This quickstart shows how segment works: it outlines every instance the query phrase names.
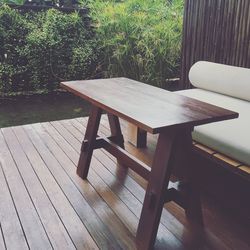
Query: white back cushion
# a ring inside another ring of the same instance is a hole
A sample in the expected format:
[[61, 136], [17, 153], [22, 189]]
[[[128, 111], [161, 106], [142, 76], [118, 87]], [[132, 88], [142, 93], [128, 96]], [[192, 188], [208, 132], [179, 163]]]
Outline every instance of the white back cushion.
[[192, 66], [189, 73], [189, 79], [193, 86], [203, 89], [234, 97], [245, 100], [250, 101], [250, 68], [245, 68], [232, 66], [221, 64], [204, 61], [199, 61]]

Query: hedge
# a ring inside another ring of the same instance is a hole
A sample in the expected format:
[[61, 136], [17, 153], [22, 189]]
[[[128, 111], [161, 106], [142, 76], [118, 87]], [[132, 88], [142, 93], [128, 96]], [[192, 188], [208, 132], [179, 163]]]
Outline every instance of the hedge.
[[60, 81], [66, 80], [91, 78], [94, 73], [97, 58], [97, 54], [96, 50], [97, 46], [96, 39], [93, 32], [86, 23], [84, 18], [76, 12], [69, 14], [62, 13], [54, 9], [38, 12], [23, 12], [12, 9], [6, 6], [2, 6], [0, 10], [0, 92], [4, 93], [9, 92], [47, 90], [52, 90], [58, 87]]
[[92, 22], [92, 29], [89, 25], [89, 20], [77, 11], [69, 14], [53, 9], [37, 12], [32, 11], [26, 12], [4, 6], [0, 6], [0, 93], [6, 93], [24, 91], [52, 90], [58, 88], [58, 83], [64, 80], [85, 79], [101, 77], [108, 77], [125, 76], [155, 85], [163, 86], [165, 80], [179, 75], [183, 6], [183, 0], [128, 0], [124, 1], [112, 0], [80, 0], [78, 4], [88, 5]]

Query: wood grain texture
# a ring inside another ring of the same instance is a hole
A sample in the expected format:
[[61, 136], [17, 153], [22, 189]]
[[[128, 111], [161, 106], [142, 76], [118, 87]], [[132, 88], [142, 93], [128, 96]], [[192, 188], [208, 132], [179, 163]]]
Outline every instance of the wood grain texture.
[[243, 166], [245, 165], [241, 166], [238, 168], [250, 175], [250, 166]]
[[[39, 177], [40, 181], [44, 188], [49, 198], [51, 203], [59, 216], [61, 221], [63, 222], [64, 226], [77, 249], [98, 249], [97, 245], [96, 245], [73, 208], [64, 194], [61, 189], [53, 175], [56, 171], [56, 160], [51, 159], [49, 166], [46, 165], [46, 161], [43, 161], [43, 157], [48, 151], [40, 144], [44, 145], [38, 139], [38, 134], [34, 133], [30, 125], [22, 127], [23, 132], [19, 134], [22, 136], [22, 145], [24, 150], [36, 173]], [[49, 169], [50, 165], [54, 165], [55, 170]], [[63, 173], [59, 174], [58, 178], [60, 178]], [[49, 153], [47, 160], [51, 155]], [[40, 151], [36, 150], [40, 148]], [[49, 228], [46, 229], [49, 231]]]
[[0, 225], [0, 249], [4, 249], [2, 250], [6, 249], [5, 243], [4, 240], [3, 229], [2, 231], [1, 223]]
[[9, 186], [10, 191], [13, 198], [18, 215], [29, 247], [35, 249], [53, 249], [48, 238], [45, 230], [38, 214], [33, 204], [28, 191], [20, 175], [17, 167], [15, 161], [14, 161], [7, 145], [10, 139], [7, 132], [8, 128], [2, 128], [0, 135], [0, 155], [2, 163], [2, 167], [5, 174], [5, 177]]
[[[86, 129], [87, 117], [69, 120], [50, 122], [28, 126], [13, 127], [9, 131], [13, 131], [18, 141], [13, 139], [16, 149], [12, 146], [5, 151], [4, 147], [0, 147], [0, 162], [6, 164], [6, 155], [23, 150], [52, 205], [47, 204], [44, 213], [51, 211], [50, 219], [53, 214], [51, 208], [52, 206], [75, 246], [80, 249], [108, 249], [110, 239], [118, 249], [136, 249], [135, 242], [135, 234], [145, 193], [147, 182], [132, 171], [117, 167], [116, 159], [103, 149], [94, 150], [88, 181], [83, 180], [77, 176], [75, 172], [84, 133]], [[232, 216], [229, 211], [220, 207], [218, 202], [203, 194], [203, 208], [205, 231], [194, 230], [186, 218], [183, 209], [173, 203], [166, 204], [160, 221], [162, 230], [157, 234], [157, 243], [155, 249], [235, 249], [248, 250], [250, 244], [249, 233], [250, 227], [245, 225], [246, 221], [237, 221], [236, 216]], [[26, 172], [20, 171], [19, 176], [14, 175], [10, 178], [5, 177], [7, 169], [3, 168], [0, 172], [0, 214], [2, 233], [8, 249], [29, 249], [27, 243], [19, 215], [15, 205], [17, 203], [16, 196], [12, 196], [13, 184], [18, 189], [22, 188], [18, 180]], [[94, 224], [94, 229], [86, 232], [83, 227], [87, 228], [82, 220], [85, 206], [73, 204], [74, 197], [80, 197], [78, 194], [72, 198], [70, 192], [66, 192], [67, 187], [76, 190], [70, 182], [70, 180], [81, 194], [80, 201], [84, 198], [100, 220], [107, 227], [106, 232], [110, 233], [109, 239], [102, 237], [102, 241], [94, 246], [92, 240], [85, 244], [88, 237], [96, 240], [96, 234], [100, 229], [100, 224]], [[126, 128], [127, 124], [120, 119], [122, 131], [125, 137], [124, 148], [141, 160], [148, 164], [151, 160], [156, 143], [157, 136], [148, 134], [148, 149], [137, 149], [127, 142]], [[103, 115], [98, 133], [101, 137], [110, 135], [108, 117]], [[42, 221], [48, 236], [62, 232], [57, 228], [49, 228], [49, 222]], [[31, 186], [26, 184], [34, 180], [27, 180], [31, 173], [25, 179], [26, 189], [30, 194], [33, 201], [36, 190], [30, 190]], [[40, 201], [35, 201], [32, 209], [36, 211]], [[60, 178], [65, 175], [65, 182], [63, 187]], [[19, 159], [15, 167], [21, 168], [21, 163]], [[22, 152], [13, 158], [20, 159]], [[8, 167], [11, 168], [12, 163], [8, 161]], [[35, 178], [34, 183], [37, 188], [38, 184]], [[44, 201], [44, 194], [40, 199]], [[36, 225], [32, 219], [30, 223]], [[58, 170], [52, 170], [52, 166]], [[60, 232], [52, 232], [56, 229]], [[41, 210], [39, 213], [42, 220]]]
[[[249, 248], [242, 242], [237, 240], [237, 237], [233, 234], [225, 229], [223, 225], [224, 215], [223, 210], [221, 210], [220, 216], [214, 209], [212, 213], [206, 206], [209, 204], [203, 205], [204, 220], [206, 225], [205, 232], [203, 232], [198, 229], [194, 232], [194, 228], [186, 220], [182, 209], [172, 203], [165, 206], [168, 210], [164, 209], [162, 214], [161, 221], [169, 230], [171, 232], [182, 241], [186, 249], [228, 249], [229, 247], [221, 240], [226, 234], [228, 238], [227, 241], [236, 249], [238, 244], [243, 249]], [[97, 156], [100, 162], [102, 162], [115, 178], [116, 182], [118, 182], [117, 178], [126, 186], [142, 203], [144, 198], [146, 185], [145, 181], [135, 174], [129, 171], [127, 175], [117, 169], [116, 163], [116, 159], [109, 154], [102, 150], [98, 150], [94, 152]], [[142, 160], [148, 162], [146, 155], [152, 158], [153, 153], [145, 149], [136, 149], [130, 145], [127, 140], [126, 127], [127, 124], [121, 120], [121, 126], [126, 139], [125, 140], [125, 147], [130, 153], [135, 154]], [[103, 115], [99, 132], [101, 136], [108, 136], [109, 134], [107, 117]], [[83, 117], [78, 119], [70, 120], [72, 124], [77, 127], [81, 133], [85, 132], [81, 125], [85, 124], [86, 127], [87, 120]], [[149, 149], [153, 143], [154, 148], [157, 136], [149, 134], [149, 142], [148, 147]], [[242, 228], [240, 234], [247, 238], [247, 232]], [[216, 233], [215, 235], [208, 230], [210, 225]], [[231, 222], [230, 227], [232, 229], [237, 222]], [[174, 219], [173, 215], [177, 216], [178, 220]], [[142, 186], [137, 185], [138, 180]], [[133, 208], [132, 204], [128, 203], [132, 208]], [[79, 119], [78, 126], [76, 123]], [[118, 193], [122, 193], [120, 189]], [[216, 223], [220, 221], [220, 224]]]
[[87, 146], [85, 150], [81, 150], [81, 154], [80, 155], [77, 169], [77, 173], [81, 178], [86, 179], [88, 174], [90, 164], [93, 152], [93, 146], [94, 146], [97, 135], [97, 133], [99, 126], [101, 115], [102, 110], [96, 106], [92, 106], [88, 122], [88, 126], [86, 132], [84, 136], [84, 140], [87, 142]]
[[[101, 176], [110, 187], [130, 208], [139, 218], [141, 209], [134, 205], [137, 203], [133, 197], [136, 197], [142, 204], [145, 194], [146, 182], [138, 175], [132, 171], [128, 171], [128, 176], [121, 168], [117, 168], [116, 159], [103, 150], [96, 150], [93, 155], [108, 169], [102, 168], [98, 168], [97, 172], [101, 172]], [[163, 209], [161, 220], [161, 223], [183, 243], [185, 249], [227, 249], [226, 246], [213, 236], [213, 241], [209, 234], [205, 234], [197, 228], [194, 233], [194, 228], [187, 223], [185, 227], [171, 214], [165, 209]], [[108, 123], [105, 115], [102, 116], [101, 128], [99, 132], [101, 136], [109, 136]], [[82, 128], [82, 124], [86, 124], [87, 120], [83, 118], [80, 118], [78, 123], [74, 120], [69, 120], [82, 134], [86, 128]], [[125, 148], [135, 155], [135, 150], [126, 139], [125, 142]], [[145, 156], [148, 152], [144, 150], [138, 149], [136, 151], [144, 151], [144, 154], [137, 155], [140, 159], [144, 161], [146, 160]], [[130, 197], [125, 190], [119, 188], [120, 184], [124, 185], [131, 193]], [[126, 125], [123, 121], [121, 124], [125, 136], [126, 134]], [[78, 134], [70, 126], [70, 130], [76, 137], [79, 137], [79, 131]], [[139, 180], [144, 183], [142, 188], [137, 182]], [[113, 177], [108, 176], [112, 172]], [[183, 217], [183, 211], [181, 213]], [[167, 239], [172, 239], [171, 237]]]
[[120, 220], [111, 209], [96, 192], [95, 190], [89, 182], [83, 181], [75, 174], [75, 169], [78, 159], [79, 155], [75, 149], [70, 145], [71, 137], [67, 135], [63, 136], [64, 135], [63, 130], [59, 129], [62, 134], [61, 134], [56, 130], [57, 126], [53, 126], [49, 123], [43, 123], [42, 126], [47, 131], [48, 135], [45, 139], [48, 146], [54, 153], [57, 157], [59, 150], [63, 151], [63, 153], [60, 153], [60, 158], [63, 162], [62, 166], [63, 168], [74, 182], [74, 183], [85, 198], [98, 215], [101, 220], [106, 224], [109, 229], [116, 238], [119, 243], [123, 249], [135, 249], [134, 238], [127, 228], [125, 228]]
[[208, 147], [198, 143], [195, 143], [193, 148], [195, 152], [197, 152], [200, 156], [204, 156], [204, 159], [210, 161], [217, 163], [218, 163], [219, 167], [225, 168], [226, 170], [236, 174], [237, 176], [238, 174], [240, 178], [246, 178], [250, 181], [250, 168], [249, 166], [245, 166], [245, 164], [220, 153]]
[[[92, 103], [92, 108], [88, 122], [83, 143], [77, 170], [77, 174], [83, 179], [87, 178], [100, 120], [102, 110], [107, 111], [112, 135], [117, 133], [121, 135], [121, 131], [118, 117], [124, 118], [128, 121], [153, 134], [159, 133], [158, 142], [151, 172], [149, 172], [140, 164], [129, 156], [125, 150], [119, 147], [120, 143], [117, 145], [107, 139], [103, 139], [104, 144], [103, 147], [120, 161], [124, 163], [137, 173], [148, 180], [148, 185], [136, 234], [136, 241], [139, 249], [152, 249], [155, 243], [163, 207], [165, 201], [175, 200], [174, 197], [170, 199], [165, 199], [166, 186], [168, 186], [172, 170], [174, 169], [173, 165], [169, 163], [170, 159], [175, 157], [175, 153], [172, 149], [172, 145], [176, 144], [178, 146], [175, 138], [178, 133], [189, 133], [189, 144], [181, 143], [186, 146], [179, 155], [180, 159], [185, 155], [187, 150], [191, 155], [191, 147], [192, 143], [191, 132], [194, 126], [238, 117], [237, 113], [189, 98], [181, 96], [138, 82], [125, 78], [113, 78], [111, 79], [103, 79], [83, 81], [74, 81], [61, 83], [61, 86], [88, 101]], [[199, 217], [198, 221], [202, 221], [202, 212], [197, 188], [194, 188], [194, 178], [189, 178], [191, 186], [188, 197], [183, 197], [187, 202], [184, 207], [189, 218], [193, 218]], [[186, 157], [186, 165], [191, 164], [190, 157]], [[179, 194], [176, 189], [174, 194]], [[177, 204], [185, 204], [180, 202]]]
[[[36, 131], [40, 131], [40, 134], [43, 134], [43, 130], [40, 126], [36, 124], [37, 125], [27, 126], [27, 131], [36, 148], [40, 151], [41, 156], [44, 161], [67, 198], [70, 206], [72, 216], [68, 215], [69, 219], [75, 218], [78, 222], [79, 230], [83, 231], [81, 232], [82, 236], [78, 233], [77, 235], [79, 243], [82, 249], [87, 248], [91, 248], [98, 249], [96, 248], [115, 249], [119, 249], [119, 246], [106, 226], [102, 223], [100, 219], [81, 194], [80, 192], [65, 172], [61, 170], [62, 168], [60, 164], [61, 161], [55, 157], [53, 153], [49, 150], [46, 144], [36, 132]], [[96, 230], [99, 226], [100, 230]], [[88, 233], [91, 232], [91, 235]]]
[[225, 155], [219, 153], [215, 153], [214, 155], [213, 153], [213, 157], [214, 157], [221, 160], [222, 161], [228, 164], [233, 167], [237, 167], [241, 165], [241, 163], [230, 158]]
[[215, 151], [210, 148], [208, 148], [208, 147], [198, 143], [194, 142], [194, 148], [197, 148], [207, 153], [208, 154], [212, 155], [213, 154], [217, 152]]
[[154, 244], [154, 240], [156, 236], [161, 216], [164, 203], [164, 195], [166, 191], [166, 185], [168, 185], [173, 166], [171, 163], [172, 157], [173, 147], [175, 140], [177, 131], [170, 131], [172, 130], [166, 132], [159, 135], [151, 172], [144, 200], [140, 219], [138, 227], [136, 239], [139, 247], [138, 248], [142, 250], [145, 249], [152, 249]]
[[[114, 202], [116, 203], [116, 207], [113, 207], [114, 211], [119, 217], [122, 221], [131, 231], [135, 235], [137, 230], [138, 222], [140, 215], [142, 204], [134, 199], [133, 192], [126, 192], [126, 190], [113, 190], [115, 178], [114, 176], [111, 180], [107, 181], [107, 170], [105, 171], [100, 161], [96, 161], [95, 156], [96, 150], [94, 156], [92, 160], [93, 161], [91, 166], [95, 173], [95, 177], [88, 176], [89, 181], [97, 188], [98, 192], [105, 201], [110, 205]], [[155, 248], [158, 249], [164, 249], [166, 246], [170, 249], [183, 249], [183, 245], [178, 241], [176, 237], [169, 232], [163, 225], [159, 225], [159, 231], [157, 236]], [[67, 129], [70, 134], [68, 134], [69, 137], [80, 138], [81, 133], [72, 127], [72, 125], [67, 121], [61, 121], [61, 124]], [[76, 149], [79, 153], [80, 141], [78, 138], [78, 143], [72, 144]], [[104, 189], [109, 190], [111, 195], [109, 195], [105, 192], [103, 192]], [[137, 207], [129, 205], [137, 203]], [[110, 184], [107, 187], [107, 183], [112, 183]], [[131, 201], [128, 200], [131, 199]]]
[[[0, 196], [0, 217], [2, 234], [4, 238], [6, 247], [9, 249], [18, 249], [16, 250], [28, 249], [28, 247], [23, 230], [16, 211], [6, 179], [4, 175], [3, 168], [0, 162], [0, 191], [1, 189]], [[1, 157], [1, 162], [3, 159], [1, 155]]]
[[30, 163], [21, 146], [18, 141], [17, 137], [23, 143], [23, 147], [26, 147], [25, 141], [24, 134], [23, 130], [19, 127], [12, 128], [14, 129], [7, 128], [5, 133], [8, 138], [8, 144], [18, 168], [20, 173], [29, 192], [31, 198], [38, 214], [43, 224], [46, 229], [47, 234], [53, 248], [70, 249], [75, 249], [75, 247], [63, 225], [59, 217], [53, 207], [48, 197]]
[[147, 132], [139, 128], [131, 123], [130, 122], [128, 127], [129, 139], [130, 137], [129, 141], [130, 143], [138, 148], [142, 148], [146, 147], [147, 143]]
[[250, 68], [250, 2], [249, 0], [185, 0], [184, 21], [182, 47], [181, 70], [181, 74], [180, 89], [184, 89], [192, 87], [188, 79], [188, 74], [191, 67], [195, 62], [203, 60], [242, 67]]
[[113, 78], [109, 79], [105, 79], [81, 81], [61, 82], [61, 86], [71, 92], [85, 99], [100, 108], [106, 111], [133, 123], [135, 125], [151, 133], [158, 133], [171, 126], [190, 127], [207, 123], [239, 117], [237, 113], [224, 109], [193, 99], [186, 97], [164, 90], [129, 79], [125, 78]]

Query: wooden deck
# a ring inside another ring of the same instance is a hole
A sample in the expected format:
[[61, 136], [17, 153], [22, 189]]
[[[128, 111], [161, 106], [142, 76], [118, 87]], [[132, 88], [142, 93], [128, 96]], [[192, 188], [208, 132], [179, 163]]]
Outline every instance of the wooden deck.
[[[117, 166], [115, 158], [103, 150], [96, 150], [92, 160], [88, 180], [83, 181], [75, 173], [82, 139], [87, 123], [87, 118], [57, 121], [6, 128], [2, 128], [0, 134], [0, 249], [82, 249], [136, 249], [135, 242], [135, 236], [145, 191], [146, 182], [131, 171], [127, 173]], [[239, 250], [250, 249], [250, 227], [241, 223], [224, 211], [208, 197], [203, 196], [203, 210], [205, 225], [204, 232], [194, 227], [186, 220], [183, 210], [173, 203], [167, 204], [163, 212], [157, 238], [155, 249], [235, 249]], [[126, 149], [150, 165], [155, 145], [155, 137], [149, 135], [149, 145], [147, 149], [139, 150], [125, 142]], [[99, 135], [109, 134], [107, 117], [103, 115]], [[126, 123], [122, 121], [122, 127], [126, 139]]]

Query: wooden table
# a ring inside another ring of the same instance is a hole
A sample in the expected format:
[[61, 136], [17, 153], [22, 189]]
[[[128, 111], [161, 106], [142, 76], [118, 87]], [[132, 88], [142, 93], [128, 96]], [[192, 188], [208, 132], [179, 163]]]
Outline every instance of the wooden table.
[[[114, 78], [110, 79], [105, 79], [81, 81], [73, 81], [60, 83], [62, 87], [90, 102], [92, 106], [85, 135], [82, 145], [80, 157], [77, 170], [77, 174], [84, 179], [87, 177], [93, 150], [99, 148], [104, 148], [113, 155], [125, 166], [132, 169], [148, 181], [148, 184], [136, 236], [138, 248], [143, 250], [153, 248], [156, 236], [164, 203], [173, 200], [182, 206], [185, 210], [187, 216], [193, 220], [202, 224], [202, 218], [201, 207], [198, 190], [194, 186], [191, 169], [192, 159], [192, 142], [191, 133], [194, 126], [238, 117], [237, 113], [167, 91], [125, 78]], [[152, 167], [151, 170], [148, 166], [137, 159], [124, 150], [123, 136], [121, 130], [118, 117], [122, 118], [150, 133], [159, 135]], [[169, 181], [172, 170], [177, 164], [184, 164], [186, 167], [185, 185], [181, 183], [174, 184]], [[97, 135], [99, 125], [102, 111], [107, 111], [110, 125], [111, 136], [107, 138], [102, 138]]]

